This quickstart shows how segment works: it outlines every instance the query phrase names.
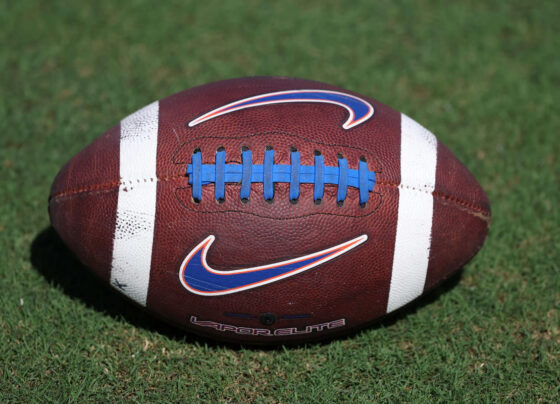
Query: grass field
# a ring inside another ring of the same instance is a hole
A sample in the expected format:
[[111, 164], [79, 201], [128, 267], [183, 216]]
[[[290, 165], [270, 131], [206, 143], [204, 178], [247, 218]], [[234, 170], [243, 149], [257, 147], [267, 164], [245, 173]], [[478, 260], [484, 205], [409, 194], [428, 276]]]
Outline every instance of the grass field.
[[[255, 2], [182, 1], [168, 2], [52, 1], [8, 0], [0, 3], [0, 402], [256, 402], [464, 402], [557, 402], [560, 395], [560, 37], [558, 2], [505, 1]], [[351, 337], [325, 344], [265, 350], [221, 346], [186, 335], [148, 317], [96, 281], [70, 254], [49, 227], [47, 200], [50, 184], [63, 163], [121, 118], [149, 102], [201, 83], [248, 75], [287, 75], [319, 80], [361, 92], [407, 113], [432, 130], [471, 170], [489, 194], [493, 209], [493, 221], [486, 245], [461, 275], [396, 317]]]

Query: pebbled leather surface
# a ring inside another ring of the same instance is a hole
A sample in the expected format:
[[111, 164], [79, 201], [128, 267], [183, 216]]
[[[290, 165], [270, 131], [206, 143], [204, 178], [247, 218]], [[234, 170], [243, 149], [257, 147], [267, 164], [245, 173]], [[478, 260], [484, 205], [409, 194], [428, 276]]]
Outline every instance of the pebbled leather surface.
[[[325, 84], [299, 79], [262, 77], [230, 80], [197, 87], [160, 100], [157, 178], [138, 178], [137, 181], [157, 181], [156, 219], [147, 309], [174, 324], [193, 332], [224, 340], [258, 343], [298, 342], [326, 337], [357, 327], [385, 315], [389, 289], [395, 237], [400, 177], [400, 113], [374, 100]], [[301, 164], [313, 165], [313, 152], [318, 149], [324, 156], [326, 165], [337, 166], [337, 153], [343, 153], [352, 168], [357, 168], [359, 158], [365, 155], [371, 170], [376, 171], [376, 184], [366, 208], [360, 208], [358, 192], [350, 189], [343, 207], [336, 205], [336, 187], [327, 185], [321, 205], [313, 204], [313, 185], [302, 185], [299, 203], [291, 204], [288, 199], [288, 184], [276, 184], [274, 203], [265, 203], [260, 184], [253, 184], [249, 204], [241, 203], [238, 185], [226, 184], [226, 200], [221, 205], [215, 200], [213, 186], [204, 186], [202, 201], [194, 204], [185, 171], [194, 149], [201, 149], [204, 163], [213, 163], [217, 147], [225, 147], [228, 162], [241, 162], [242, 146], [252, 149], [254, 164], [262, 163], [266, 145], [274, 147], [276, 164], [290, 164], [290, 146], [300, 150]], [[109, 279], [119, 179], [119, 128], [117, 124], [70, 161], [57, 176], [52, 187], [49, 208], [52, 223], [70, 249], [102, 279]], [[456, 271], [477, 252], [484, 242], [489, 226], [490, 205], [484, 192], [470, 172], [438, 141], [432, 244], [425, 290], [429, 290]], [[268, 264], [308, 254], [337, 245], [363, 234], [368, 234], [368, 241], [350, 252], [304, 273], [265, 286], [226, 296], [205, 297], [192, 294], [181, 285], [178, 278], [179, 264], [192, 249], [211, 233], [217, 237], [208, 254], [208, 261], [213, 268], [225, 271]], [[268, 92], [302, 88], [342, 91], [362, 97], [374, 105], [375, 113], [370, 120], [349, 130], [341, 128], [349, 112], [335, 105], [310, 103], [272, 105], [230, 113], [190, 128], [188, 122], [212, 109], [243, 98]], [[189, 319], [193, 314], [199, 318], [237, 326], [270, 329], [318, 324], [344, 318], [346, 327], [295, 336], [248, 336], [190, 325]], [[258, 320], [263, 313], [273, 313], [277, 319], [273, 325], [264, 325]], [[232, 317], [231, 313], [247, 314], [252, 317]], [[302, 314], [306, 318], [282, 318]]]

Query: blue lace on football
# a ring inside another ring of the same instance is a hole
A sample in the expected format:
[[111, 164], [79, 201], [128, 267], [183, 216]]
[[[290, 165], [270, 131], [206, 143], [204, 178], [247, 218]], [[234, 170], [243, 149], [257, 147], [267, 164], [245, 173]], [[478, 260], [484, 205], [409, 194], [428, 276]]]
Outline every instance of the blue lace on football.
[[240, 199], [245, 202], [249, 201], [252, 183], [263, 183], [264, 199], [271, 202], [274, 198], [274, 183], [289, 183], [289, 197], [291, 201], [298, 201], [300, 194], [300, 184], [314, 184], [314, 200], [317, 204], [323, 199], [325, 185], [337, 185], [337, 202], [341, 205], [347, 197], [348, 187], [357, 188], [359, 192], [360, 205], [365, 206], [375, 185], [375, 172], [369, 171], [366, 159], [360, 159], [357, 170], [349, 168], [348, 161], [343, 157], [339, 155], [337, 167], [325, 166], [323, 156], [316, 151], [314, 158], [314, 166], [300, 165], [300, 153], [296, 150], [291, 151], [289, 165], [274, 164], [274, 151], [271, 147], [265, 150], [263, 165], [252, 164], [252, 151], [244, 147], [242, 151], [242, 164], [232, 163], [226, 163], [226, 150], [220, 147], [216, 152], [215, 164], [203, 164], [200, 150], [193, 152], [192, 163], [187, 166], [186, 173], [192, 186], [192, 195], [195, 202], [200, 202], [202, 198], [202, 186], [214, 184], [214, 191], [216, 200], [222, 203], [225, 199], [225, 187], [226, 183], [240, 184]]

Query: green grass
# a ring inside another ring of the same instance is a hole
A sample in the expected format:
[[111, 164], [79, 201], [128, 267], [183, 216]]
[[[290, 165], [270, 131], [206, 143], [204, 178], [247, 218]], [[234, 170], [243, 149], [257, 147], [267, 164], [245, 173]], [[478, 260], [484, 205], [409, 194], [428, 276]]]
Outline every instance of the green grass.
[[[291, 2], [125, 2], [92, 1], [72, 2], [7, 0], [0, 4], [0, 402], [213, 402], [392, 402], [475, 401], [555, 402], [560, 394], [560, 31], [558, 2], [504, 1]], [[154, 100], [205, 82], [247, 75], [285, 75], [316, 79], [359, 91], [407, 113], [432, 130], [469, 167], [487, 191], [493, 205], [493, 221], [486, 245], [457, 279], [396, 318], [350, 337], [325, 344], [273, 350], [239, 349], [214, 344], [185, 335], [146, 316], [101, 285], [66, 251], [49, 227], [46, 203], [52, 178], [64, 162], [125, 115]]]

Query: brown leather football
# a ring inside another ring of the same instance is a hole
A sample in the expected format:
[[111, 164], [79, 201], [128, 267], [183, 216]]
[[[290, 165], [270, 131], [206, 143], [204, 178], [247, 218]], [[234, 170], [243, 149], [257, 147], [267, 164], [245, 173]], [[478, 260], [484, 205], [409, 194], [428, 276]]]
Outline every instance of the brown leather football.
[[49, 201], [51, 222], [67, 246], [99, 277], [158, 317], [192, 332], [220, 340], [262, 344], [301, 342], [326, 338], [358, 328], [411, 302], [457, 271], [482, 247], [490, 222], [490, 202], [473, 176], [433, 134], [405, 115], [367, 97], [326, 84], [293, 78], [262, 77], [227, 80], [194, 88], [153, 103], [122, 120], [69, 161], [55, 178]]

